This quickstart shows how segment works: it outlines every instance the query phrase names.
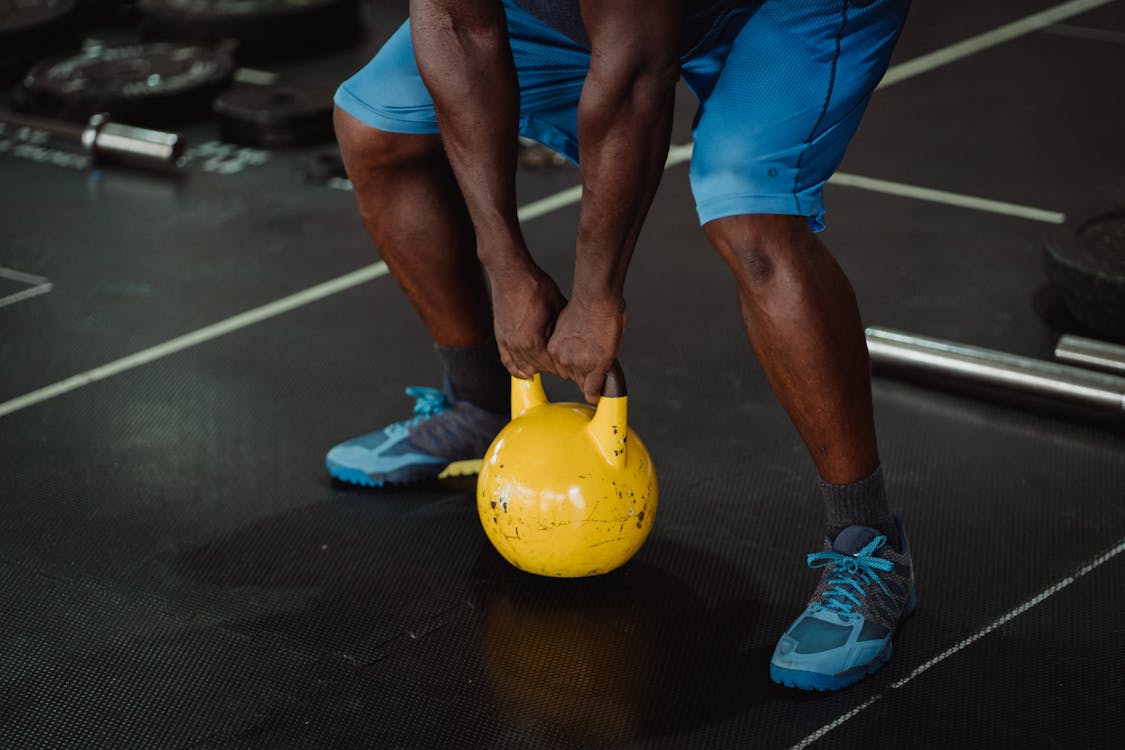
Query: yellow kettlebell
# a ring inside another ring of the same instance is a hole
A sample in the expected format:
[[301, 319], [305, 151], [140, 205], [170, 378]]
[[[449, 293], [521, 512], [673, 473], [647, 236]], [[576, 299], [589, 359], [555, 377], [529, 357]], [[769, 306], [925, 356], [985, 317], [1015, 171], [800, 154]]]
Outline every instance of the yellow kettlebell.
[[627, 425], [627, 399], [623, 374], [615, 361], [596, 410], [584, 404], [548, 402], [538, 374], [530, 380], [512, 378], [512, 421], [499, 433], [484, 456], [477, 486], [478, 513], [488, 538], [504, 558], [525, 572], [554, 577], [583, 577], [605, 573], [624, 564], [640, 549], [652, 528], [657, 505], [657, 479], [648, 451]]

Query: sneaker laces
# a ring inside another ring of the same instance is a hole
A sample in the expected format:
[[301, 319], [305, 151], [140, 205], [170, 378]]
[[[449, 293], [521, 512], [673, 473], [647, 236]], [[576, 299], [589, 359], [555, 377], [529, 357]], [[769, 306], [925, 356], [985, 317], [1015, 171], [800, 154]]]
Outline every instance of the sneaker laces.
[[451, 407], [445, 395], [442, 391], [433, 388], [414, 386], [410, 386], [405, 389], [405, 394], [416, 399], [413, 409], [414, 417], [394, 424], [390, 428], [396, 434], [406, 431], [424, 421], [448, 411]]
[[890, 592], [880, 578], [877, 571], [891, 571], [895, 565], [891, 560], [874, 556], [875, 552], [887, 544], [887, 536], [879, 535], [853, 555], [830, 551], [808, 554], [807, 563], [811, 569], [834, 566], [829, 572], [827, 582], [829, 586], [822, 595], [820, 603], [812, 605], [819, 610], [826, 610], [845, 615], [854, 614], [856, 607], [862, 608], [867, 585], [874, 581], [890, 597]]

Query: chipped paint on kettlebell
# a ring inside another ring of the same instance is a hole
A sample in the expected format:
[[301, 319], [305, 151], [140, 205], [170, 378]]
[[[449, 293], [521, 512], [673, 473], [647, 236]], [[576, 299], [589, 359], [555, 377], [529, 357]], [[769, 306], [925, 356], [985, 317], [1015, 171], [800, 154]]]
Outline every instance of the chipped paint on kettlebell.
[[[625, 397], [603, 399], [597, 412], [584, 404], [548, 404], [537, 382], [518, 399], [513, 385], [513, 420], [496, 438], [485, 457], [478, 482], [478, 507], [486, 534], [503, 557], [517, 567], [536, 574], [559, 577], [593, 576], [617, 568], [633, 556], [651, 532], [657, 501], [657, 481], [647, 450], [634, 433], [628, 441]], [[503, 513], [495, 513], [497, 501]]]

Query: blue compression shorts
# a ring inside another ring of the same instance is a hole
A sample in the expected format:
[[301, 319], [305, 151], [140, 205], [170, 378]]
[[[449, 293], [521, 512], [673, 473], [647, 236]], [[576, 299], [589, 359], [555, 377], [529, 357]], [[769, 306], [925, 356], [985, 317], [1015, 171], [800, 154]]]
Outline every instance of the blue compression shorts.
[[[781, 214], [805, 216], [816, 231], [824, 228], [823, 186], [840, 163], [874, 89], [884, 73], [906, 16], [910, 0], [763, 0], [728, 12], [682, 59], [682, 77], [700, 100], [693, 128], [694, 147], [689, 175], [700, 223], [738, 214]], [[577, 108], [591, 53], [510, 1], [503, 1], [520, 89], [520, 133], [579, 162]], [[408, 21], [390, 38], [373, 60], [339, 88], [334, 100], [341, 109], [371, 127], [395, 133], [432, 134], [439, 132], [432, 101], [416, 67]]]

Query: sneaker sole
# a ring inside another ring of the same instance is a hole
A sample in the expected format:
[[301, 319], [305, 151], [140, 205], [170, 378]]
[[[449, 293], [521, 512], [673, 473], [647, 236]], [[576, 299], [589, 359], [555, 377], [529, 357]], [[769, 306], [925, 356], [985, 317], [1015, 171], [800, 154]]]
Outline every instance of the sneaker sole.
[[839, 675], [830, 675], [807, 671], [789, 669], [770, 664], [770, 675], [773, 682], [789, 687], [809, 691], [825, 692], [838, 690], [847, 687], [876, 672], [888, 662], [893, 652], [893, 644], [889, 639], [887, 645], [874, 660], [865, 665], [861, 665]]
[[[866, 665], [860, 665], [840, 675], [830, 675], [801, 670], [794, 670], [776, 666], [771, 661], [770, 668], [770, 675], [773, 682], [792, 688], [821, 692], [834, 691], [847, 687], [876, 672], [888, 662], [893, 652], [893, 640], [888, 640], [887, 644], [877, 657]], [[899, 621], [899, 626], [915, 611], [917, 604], [917, 589], [913, 588], [911, 592], [905, 609]]]
[[479, 474], [482, 462], [481, 458], [451, 462], [436, 474], [431, 471], [420, 472], [414, 467], [406, 467], [402, 470], [381, 476], [372, 476], [361, 470], [328, 463], [327, 468], [329, 473], [333, 478], [346, 483], [362, 487], [379, 488], [387, 486], [405, 486], [435, 479], [444, 479]]

